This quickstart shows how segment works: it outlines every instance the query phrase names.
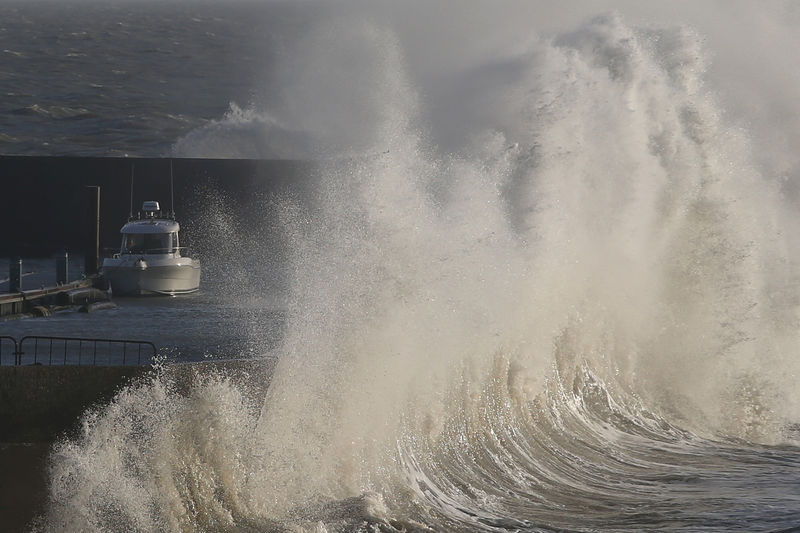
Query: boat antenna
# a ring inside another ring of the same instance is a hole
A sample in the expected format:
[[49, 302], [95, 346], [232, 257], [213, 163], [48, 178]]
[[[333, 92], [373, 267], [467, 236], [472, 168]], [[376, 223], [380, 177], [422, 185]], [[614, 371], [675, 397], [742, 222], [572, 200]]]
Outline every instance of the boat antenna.
[[171, 213], [171, 217], [174, 221], [175, 218], [174, 203], [174, 198], [173, 175], [173, 162], [170, 158], [170, 185]]
[[129, 220], [133, 220], [133, 199], [134, 177], [134, 164], [132, 161], [131, 166], [130, 191], [130, 201]]

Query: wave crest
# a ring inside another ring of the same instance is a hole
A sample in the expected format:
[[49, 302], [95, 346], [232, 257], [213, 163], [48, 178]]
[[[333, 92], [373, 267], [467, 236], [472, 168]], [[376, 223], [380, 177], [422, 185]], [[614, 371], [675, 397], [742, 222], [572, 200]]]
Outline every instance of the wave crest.
[[[664, 491], [685, 504], [688, 495], [670, 483], [735, 464], [739, 456], [726, 444], [734, 439], [775, 443], [791, 437], [784, 429], [796, 418], [796, 290], [785, 284], [794, 258], [781, 242], [775, 212], [782, 212], [781, 198], [750, 162], [748, 138], [725, 123], [712, 93], [703, 87], [705, 61], [696, 35], [689, 31], [631, 28], [619, 16], [606, 16], [552, 39], [536, 39], [527, 47], [475, 70], [503, 75], [462, 91], [464, 107], [486, 104], [467, 113], [469, 129], [458, 151], [439, 150], [424, 127], [425, 106], [413, 88], [397, 40], [367, 24], [345, 35], [323, 28], [303, 43], [302, 56], [348, 80], [347, 67], [366, 76], [369, 99], [359, 113], [325, 115], [311, 142], [349, 157], [320, 163], [313, 213], [293, 205], [281, 211], [291, 249], [289, 310], [280, 358], [258, 414], [244, 408], [236, 387], [212, 380], [187, 397], [161, 392], [157, 383], [120, 395], [79, 442], [62, 446], [54, 458], [56, 514], [92, 524], [217, 528], [255, 524], [262, 528], [355, 529], [366, 523], [387, 530], [433, 524], [437, 530], [549, 527], [575, 529], [575, 508], [584, 510], [579, 527], [670, 523], [671, 508], [659, 507]], [[220, 137], [260, 144], [288, 131], [267, 115], [233, 108], [229, 116], [184, 143]], [[126, 423], [152, 409], [157, 413], [144, 437], [127, 440]], [[290, 77], [303, 82], [298, 101], [320, 93], [306, 82], [319, 78], [316, 71]], [[340, 61], [362, 41], [366, 68]], [[111, 483], [98, 466], [82, 467], [83, 460], [94, 458], [126, 483]], [[306, 124], [313, 124], [321, 105], [316, 100]], [[345, 143], [330, 142], [334, 131], [345, 131]], [[226, 431], [203, 432], [210, 421]], [[652, 519], [638, 512], [653, 505]]]

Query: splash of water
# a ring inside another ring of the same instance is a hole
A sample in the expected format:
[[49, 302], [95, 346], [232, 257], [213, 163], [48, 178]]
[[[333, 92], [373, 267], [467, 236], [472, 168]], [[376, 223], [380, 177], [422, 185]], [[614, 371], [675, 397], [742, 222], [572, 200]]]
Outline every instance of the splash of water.
[[[388, 32], [366, 24], [346, 34], [326, 30], [311, 37], [317, 64], [340, 69], [341, 52], [357, 42], [370, 67], [358, 70], [359, 99], [367, 98], [354, 123], [368, 121], [370, 127], [347, 132], [345, 150], [331, 140], [339, 121], [312, 107], [325, 118], [311, 134], [326, 151], [369, 155], [320, 164], [321, 182], [313, 215], [290, 203], [281, 208], [292, 249], [288, 327], [270, 387], [258, 408], [225, 376], [211, 376], [187, 394], [177, 394], [162, 377], [126, 390], [109, 407], [86, 418], [84, 436], [55, 449], [50, 522], [71, 529], [209, 530], [306, 528], [319, 531], [357, 528], [365, 521], [385, 530], [423, 528], [422, 522], [457, 531], [460, 520], [480, 529], [502, 497], [490, 487], [508, 479], [540, 508], [570, 508], [572, 491], [612, 490], [586, 475], [591, 470], [622, 478], [645, 467], [630, 442], [647, 439], [667, 448], [698, 437], [773, 442], [788, 439], [785, 428], [797, 418], [798, 398], [791, 380], [796, 368], [797, 294], [791, 287], [792, 254], [779, 239], [780, 196], [751, 163], [747, 136], [725, 124], [712, 93], [703, 85], [704, 55], [698, 36], [684, 29], [632, 29], [616, 16], [606, 16], [552, 39], [535, 39], [524, 49], [480, 70], [502, 74], [496, 87], [473, 94], [482, 107], [458, 154], [439, 154], [422, 126], [425, 109], [405, 71], [400, 47]], [[641, 485], [617, 493], [639, 501], [657, 497]], [[293, 106], [321, 97], [300, 75], [304, 89]], [[584, 467], [573, 471], [559, 465], [563, 455]]]

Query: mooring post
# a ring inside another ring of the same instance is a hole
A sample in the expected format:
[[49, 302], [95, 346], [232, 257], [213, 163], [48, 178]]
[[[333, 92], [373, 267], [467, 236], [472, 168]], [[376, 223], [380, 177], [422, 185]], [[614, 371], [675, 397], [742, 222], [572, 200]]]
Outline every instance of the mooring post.
[[22, 259], [19, 257], [13, 257], [9, 263], [9, 293], [20, 292], [22, 289]]
[[56, 284], [60, 285], [68, 283], [68, 252], [65, 250], [56, 260]]
[[87, 190], [87, 217], [84, 248], [84, 271], [87, 276], [98, 272], [100, 264], [100, 186], [86, 186]]

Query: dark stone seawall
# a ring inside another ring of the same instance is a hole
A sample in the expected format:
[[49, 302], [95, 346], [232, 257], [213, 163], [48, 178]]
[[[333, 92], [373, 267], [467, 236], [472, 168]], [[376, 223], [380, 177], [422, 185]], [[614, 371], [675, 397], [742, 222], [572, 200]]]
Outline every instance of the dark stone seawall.
[[[198, 218], [202, 213], [197, 212], [204, 204], [197, 200], [202, 191], [214, 190], [221, 193], [244, 217], [253, 206], [253, 199], [268, 194], [289, 194], [297, 198], [307, 198], [314, 166], [308, 162], [280, 160], [153, 158], [121, 158], [0, 156], [0, 257], [20, 256], [46, 256], [65, 249], [83, 251], [85, 244], [85, 229], [88, 222], [86, 186], [100, 186], [100, 234], [101, 248], [114, 251], [119, 245], [119, 229], [127, 219], [131, 204], [131, 176], [133, 172], [133, 212], [137, 214], [144, 200], [158, 200], [165, 211], [170, 209], [170, 160], [174, 185], [174, 208], [180, 222]], [[188, 226], [182, 236], [189, 245], [194, 237]]]
[[30, 366], [0, 366], [0, 442], [51, 442], [59, 434], [72, 427], [86, 408], [96, 403], [102, 403], [110, 399], [121, 384], [145, 373], [149, 367], [127, 366], [59, 366], [34, 365]]
[[107, 402], [125, 384], [146, 374], [148, 367], [34, 366], [0, 366], [0, 521], [3, 531], [27, 531], [33, 518], [42, 513], [47, 499], [48, 474], [47, 469], [49, 451], [53, 442], [62, 435], [73, 434], [77, 431], [81, 414], [87, 409]]

